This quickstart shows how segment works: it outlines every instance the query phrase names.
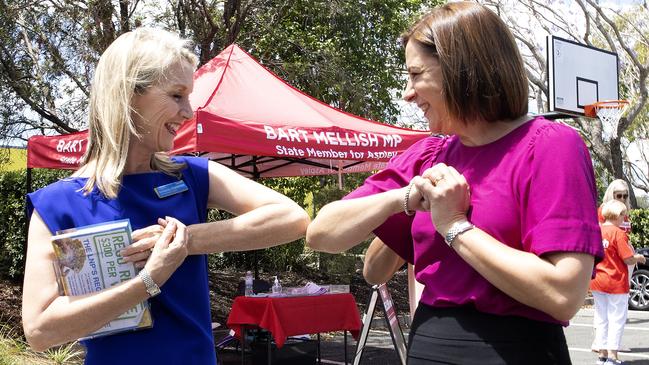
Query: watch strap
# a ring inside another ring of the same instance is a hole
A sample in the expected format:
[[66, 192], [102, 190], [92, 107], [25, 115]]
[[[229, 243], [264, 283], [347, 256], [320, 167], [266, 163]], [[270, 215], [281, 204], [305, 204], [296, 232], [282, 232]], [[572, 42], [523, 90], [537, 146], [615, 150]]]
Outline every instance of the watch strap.
[[453, 242], [456, 238], [456, 237], [465, 232], [475, 227], [473, 224], [465, 220], [453, 223], [451, 227], [448, 231], [445, 237], [445, 241], [448, 246], [451, 247]]
[[138, 274], [138, 276], [143, 282], [145, 284], [146, 290], [150, 297], [153, 297], [161, 293], [159, 286], [155, 283], [146, 269], [142, 269]]

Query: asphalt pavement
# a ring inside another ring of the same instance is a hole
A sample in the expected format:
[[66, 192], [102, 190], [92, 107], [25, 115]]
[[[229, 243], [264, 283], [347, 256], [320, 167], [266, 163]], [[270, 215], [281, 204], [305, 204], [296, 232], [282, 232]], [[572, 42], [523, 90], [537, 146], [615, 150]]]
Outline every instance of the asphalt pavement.
[[[625, 351], [619, 353], [619, 357], [626, 365], [649, 365], [649, 311], [629, 311], [628, 318], [622, 340], [622, 347]], [[593, 318], [593, 309], [589, 308], [585, 308], [580, 310], [570, 323], [570, 325], [565, 331], [572, 361], [576, 365], [590, 365], [595, 364], [596, 356], [590, 349], [594, 337]]]
[[[630, 311], [622, 341], [625, 351], [620, 353], [620, 358], [628, 365], [649, 365], [649, 311]], [[574, 365], [595, 365], [596, 355], [590, 348], [594, 337], [593, 320], [593, 310], [589, 308], [584, 308], [579, 311], [565, 331], [571, 358]], [[390, 335], [383, 324], [383, 319], [375, 320], [369, 334], [360, 365], [400, 365], [399, 359], [394, 349]], [[321, 338], [321, 348], [322, 364], [345, 365], [343, 346], [344, 338], [341, 332], [323, 334]], [[241, 363], [240, 355], [226, 352], [220, 355], [224, 365]], [[356, 349], [356, 342], [348, 334], [348, 360], [351, 365]], [[255, 364], [259, 362], [249, 358], [248, 364]], [[404, 333], [407, 339], [408, 329], [403, 327]], [[290, 363], [285, 360], [278, 363]]]
[[[620, 352], [619, 357], [628, 365], [649, 365], [649, 311], [630, 311], [622, 341], [624, 352]], [[568, 345], [573, 365], [594, 365], [596, 360], [596, 354], [591, 351], [591, 345], [594, 337], [593, 318], [593, 308], [583, 308], [576, 315], [565, 330]], [[400, 365], [399, 360], [393, 347], [389, 331], [384, 330], [372, 330], [368, 338], [368, 343], [363, 353], [361, 365]], [[338, 335], [323, 343], [322, 349], [323, 357], [323, 364], [344, 364], [344, 358], [342, 354], [342, 336]], [[350, 355], [355, 349], [355, 341], [351, 340], [348, 349]], [[404, 332], [406, 336], [409, 329], [405, 328]]]

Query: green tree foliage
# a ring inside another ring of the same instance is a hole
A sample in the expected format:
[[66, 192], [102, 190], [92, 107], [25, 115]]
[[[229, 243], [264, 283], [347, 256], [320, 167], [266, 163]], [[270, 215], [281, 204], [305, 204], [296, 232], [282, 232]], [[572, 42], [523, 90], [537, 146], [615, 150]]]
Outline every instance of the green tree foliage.
[[[156, 1], [148, 0], [103, 0], [64, 2], [58, 1], [0, 0], [0, 92], [3, 102], [0, 106], [0, 132], [3, 138], [25, 138], [29, 134], [69, 133], [86, 127], [87, 100], [94, 67], [100, 55], [111, 42], [121, 34], [141, 25], [164, 27], [194, 40], [201, 63], [205, 63], [232, 42], [237, 42], [263, 64], [290, 84], [324, 102], [345, 111], [378, 121], [394, 123], [398, 117], [393, 102], [404, 86], [402, 51], [397, 38], [421, 10], [442, 2], [437, 0], [181, 0]], [[312, 204], [310, 213], [343, 192], [327, 192], [331, 197], [312, 199], [312, 192], [321, 188], [321, 177], [263, 180], [264, 184], [285, 194], [302, 204]], [[260, 261], [269, 267], [290, 267], [301, 264], [295, 259], [305, 246], [301, 242], [266, 250]], [[1, 219], [20, 218], [22, 190], [3, 209]], [[233, 253], [219, 256], [224, 263], [238, 264], [248, 259], [245, 254]], [[346, 176], [346, 190], [358, 184], [361, 180]], [[227, 217], [224, 212], [212, 212], [213, 219]], [[18, 270], [14, 263], [8, 263], [12, 275]], [[13, 245], [20, 245], [25, 241], [14, 237]], [[323, 178], [335, 184], [337, 178]]]
[[350, 0], [321, 1], [295, 0], [285, 4], [278, 13], [263, 13], [253, 21], [246, 24], [245, 33], [253, 37], [242, 37], [241, 43], [267, 67], [299, 89], [337, 108], [374, 120], [395, 123], [398, 113], [394, 103], [395, 93], [403, 88], [403, 54], [397, 38], [407, 27], [412, 17], [421, 10], [425, 1], [375, 0], [364, 1]]
[[441, 2], [433, 0], [364, 0], [171, 0], [167, 1], [135, 0], [75, 2], [16, 0], [10, 2], [0, 0], [0, 94], [4, 102], [0, 105], [0, 133], [5, 138], [25, 138], [27, 133], [67, 133], [85, 128], [87, 101], [93, 70], [100, 54], [119, 35], [141, 25], [164, 27], [193, 39], [202, 64], [207, 62], [229, 44], [237, 42], [269, 68], [291, 84], [325, 102], [349, 112], [380, 121], [395, 122], [397, 115], [393, 102], [397, 90], [402, 88], [403, 57], [397, 39], [412, 17], [423, 8]]
[[121, 32], [129, 29], [130, 7], [128, 0], [120, 1], [118, 6], [109, 0], [101, 0], [86, 2], [70, 2], [17, 0], [8, 2], [0, 0], [0, 92], [3, 102], [0, 106], [0, 131], [3, 137], [25, 138], [25, 134], [50, 132], [65, 133], [73, 132], [84, 127], [86, 123], [85, 112], [92, 72], [100, 54]]

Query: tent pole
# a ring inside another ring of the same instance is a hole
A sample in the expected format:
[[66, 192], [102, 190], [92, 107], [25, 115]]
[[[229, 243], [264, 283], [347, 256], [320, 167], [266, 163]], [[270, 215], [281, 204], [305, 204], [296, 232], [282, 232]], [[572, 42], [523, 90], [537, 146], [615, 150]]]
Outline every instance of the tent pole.
[[[24, 212], [25, 221], [25, 225], [24, 234], [25, 240], [23, 244], [22, 261], [21, 265], [23, 269], [23, 276], [24, 278], [24, 273], [26, 261], [27, 249], [27, 239], [29, 228], [30, 218], [27, 214], [27, 208]], [[26, 173], [26, 194], [32, 193], [32, 168], [27, 166]], [[20, 282], [21, 290], [25, 280], [21, 280]], [[27, 205], [27, 198], [25, 195], [25, 208]]]
[[[260, 175], [257, 163], [258, 156], [253, 156], [252, 158], [253, 176], [252, 174], [253, 181], [258, 182]], [[253, 254], [254, 276], [255, 280], [259, 280], [259, 274], [258, 255], [258, 251], [260, 250], [253, 250]]]

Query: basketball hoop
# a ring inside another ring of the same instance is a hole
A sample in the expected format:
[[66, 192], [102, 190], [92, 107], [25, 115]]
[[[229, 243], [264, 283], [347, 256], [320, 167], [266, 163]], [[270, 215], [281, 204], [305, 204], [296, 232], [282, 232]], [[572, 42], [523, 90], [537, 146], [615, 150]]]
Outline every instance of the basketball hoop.
[[624, 114], [630, 103], [626, 100], [610, 100], [593, 103], [584, 107], [584, 112], [585, 116], [593, 118], [596, 117], [600, 119], [602, 123], [605, 137], [612, 134], [617, 126], [620, 119]]

